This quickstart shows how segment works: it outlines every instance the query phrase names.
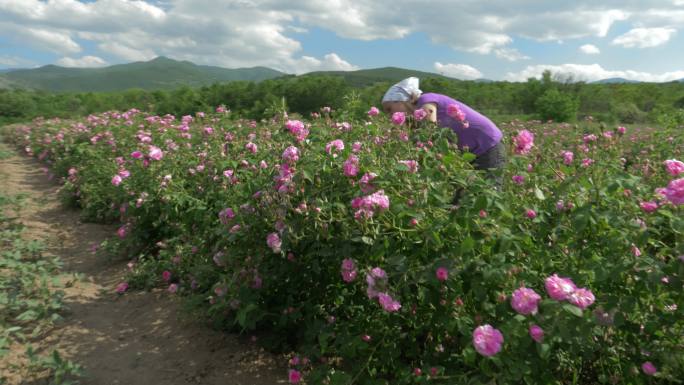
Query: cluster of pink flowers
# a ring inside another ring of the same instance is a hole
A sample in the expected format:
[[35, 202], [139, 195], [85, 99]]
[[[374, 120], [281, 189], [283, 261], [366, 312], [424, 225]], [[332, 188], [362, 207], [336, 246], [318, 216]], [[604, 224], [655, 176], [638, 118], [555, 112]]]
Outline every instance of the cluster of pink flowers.
[[581, 309], [584, 309], [591, 305], [596, 300], [593, 294], [589, 289], [583, 288], [577, 288], [571, 279], [559, 277], [556, 273], [545, 280], [545, 287], [550, 297], [557, 301], [561, 301], [566, 300]]
[[513, 182], [520, 185], [524, 183], [525, 181], [525, 180], [524, 176], [518, 175], [513, 175], [511, 179], [512, 179]]
[[289, 164], [293, 164], [299, 160], [299, 151], [297, 147], [293, 146], [288, 146], [284, 151], [282, 155], [282, 159]]
[[401, 303], [388, 294], [386, 290], [387, 284], [387, 276], [385, 271], [378, 267], [374, 267], [370, 272], [366, 274], [367, 290], [367, 295], [369, 299], [377, 298], [379, 303], [386, 312], [397, 312], [401, 307]]
[[301, 142], [305, 140], [309, 133], [309, 131], [301, 121], [297, 120], [288, 120], [286, 123], [286, 127], [290, 133], [294, 135], [297, 142]]
[[371, 117], [379, 115], [380, 112], [379, 109], [374, 106], [372, 106], [367, 113], [369, 117], [370, 115]]
[[233, 209], [229, 207], [224, 209], [219, 212], [219, 219], [223, 224], [227, 224], [235, 217], [235, 213]]
[[389, 197], [384, 194], [384, 190], [381, 190], [369, 195], [354, 198], [351, 203], [352, 208], [356, 210], [354, 215], [355, 219], [366, 219], [371, 218], [378, 212], [388, 209], [390, 204]]
[[294, 191], [294, 185], [292, 179], [294, 175], [294, 172], [291, 167], [287, 164], [281, 164], [279, 170], [279, 176], [274, 177], [275, 183], [274, 189], [281, 193], [290, 193]]
[[368, 194], [374, 191], [375, 190], [375, 186], [371, 183], [370, 183], [376, 176], [377, 178], [377, 174], [370, 172], [371, 173], [366, 173], [360, 178], [359, 183], [360, 188], [363, 193]]
[[534, 134], [527, 130], [522, 130], [513, 139], [514, 144], [515, 148], [514, 150], [515, 154], [522, 155], [528, 154], [534, 145]]
[[337, 151], [343, 151], [345, 147], [343, 141], [339, 139], [336, 139], [326, 144], [325, 149], [326, 153], [331, 154], [335, 156]]
[[343, 164], [343, 171], [345, 176], [349, 177], [353, 177], [357, 175], [359, 171], [359, 158], [355, 155], [351, 154]]
[[416, 160], [400, 160], [398, 163], [405, 165], [408, 169], [408, 172], [413, 173], [417, 173], [419, 168], [418, 163]]
[[342, 261], [341, 270], [341, 274], [344, 281], [348, 283], [354, 281], [357, 275], [356, 266], [353, 259], [347, 258]]

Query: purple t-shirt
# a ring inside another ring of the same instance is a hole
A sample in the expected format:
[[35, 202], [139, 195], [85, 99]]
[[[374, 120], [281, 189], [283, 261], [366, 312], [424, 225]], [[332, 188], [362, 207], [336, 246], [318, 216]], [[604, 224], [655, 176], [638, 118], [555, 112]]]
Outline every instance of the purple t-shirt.
[[[444, 95], [433, 93], [426, 93], [421, 95], [417, 102], [418, 109], [428, 103], [433, 103], [437, 105], [437, 122], [439, 126], [451, 128], [458, 137], [458, 145], [460, 149], [467, 146], [469, 151], [478, 156], [486, 152], [495, 146], [501, 141], [502, 133], [494, 123], [485, 116], [463, 103]], [[456, 104], [461, 111], [465, 113], [465, 119], [469, 124], [468, 128], [464, 127], [463, 123], [451, 117], [447, 113], [447, 107], [451, 104]]]

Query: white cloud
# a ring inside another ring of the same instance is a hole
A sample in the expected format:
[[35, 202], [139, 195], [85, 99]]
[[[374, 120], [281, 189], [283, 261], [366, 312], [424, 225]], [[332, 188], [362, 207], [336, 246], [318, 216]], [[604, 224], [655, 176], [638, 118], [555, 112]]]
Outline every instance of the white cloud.
[[3, 22], [0, 18], [0, 36], [7, 36], [14, 42], [41, 50], [61, 54], [71, 54], [80, 52], [81, 48], [79, 44], [73, 40], [69, 31], [24, 26], [12, 23]]
[[304, 56], [290, 64], [290, 68], [297, 68], [295, 73], [299, 74], [316, 71], [349, 71], [358, 70], [359, 68], [342, 59], [336, 53], [329, 53], [321, 60], [308, 56]]
[[91, 67], [102, 67], [108, 64], [106, 61], [101, 58], [94, 56], [85, 56], [78, 58], [64, 57], [58, 60], [56, 64], [66, 67], [78, 67], [82, 68]]
[[513, 62], [521, 60], [527, 60], [531, 59], [530, 57], [522, 54], [516, 49], [506, 48], [494, 49], [494, 53], [497, 57]]
[[482, 73], [478, 70], [470, 65], [464, 64], [454, 64], [450, 63], [444, 64], [435, 61], [434, 66], [435, 71], [443, 75], [454, 78], [468, 80], [472, 80], [482, 78]]
[[[71, 58], [77, 53], [100, 56], [111, 60], [147, 60], [159, 55], [226, 67], [267, 66], [290, 72], [301, 72], [299, 66], [355, 68], [341, 57], [339, 63], [325, 57], [311, 58], [305, 55], [298, 34], [318, 28], [333, 32], [340, 37], [363, 40], [400, 39], [412, 34], [423, 34], [433, 42], [456, 50], [494, 56], [507, 61], [525, 60], [530, 58], [514, 48], [513, 41], [521, 38], [547, 42], [561, 41], [589, 37], [605, 37], [615, 24], [621, 22], [641, 23], [632, 26], [651, 30], [679, 28], [684, 22], [684, 9], [678, 8], [683, 0], [647, 0], [639, 1], [607, 0], [581, 0], [562, 2], [492, 0], [485, 2], [455, 2], [451, 0], [432, 0], [428, 6], [417, 6], [414, 0], [382, 0], [363, 2], [352, 0], [301, 0], [290, 2], [279, 0], [97, 0], [86, 2], [78, 0], [0, 0], [0, 36], [8, 36], [20, 43]], [[99, 51], [82, 53], [81, 44], [85, 47], [95, 44]]]
[[581, 46], [580, 45], [579, 49], [582, 53], [590, 55], [599, 54], [600, 54], [600, 52], [599, 48], [594, 45], [590, 44], [585, 44]]
[[658, 74], [629, 70], [608, 70], [597, 64], [586, 65], [580, 64], [564, 64], [560, 65], [531, 65], [518, 72], [510, 72], [506, 74], [505, 79], [511, 81], [525, 81], [529, 78], [540, 78], [543, 72], [547, 70], [551, 71], [555, 76], [566, 77], [571, 77], [576, 81], [593, 81], [611, 78], [624, 78], [629, 80], [633, 80], [649, 82], [664, 82], [678, 80], [684, 78], [684, 71], [675, 71]]
[[1, 55], [0, 58], [0, 65], [11, 67], [24, 67], [33, 66], [36, 64], [34, 61], [25, 59], [17, 56]]
[[655, 47], [666, 43], [673, 36], [677, 29], [666, 27], [658, 27], [654, 28], [635, 28], [622, 35], [615, 38], [611, 44], [620, 45], [627, 48], [631, 48], [635, 47], [640, 48], [644, 48]]

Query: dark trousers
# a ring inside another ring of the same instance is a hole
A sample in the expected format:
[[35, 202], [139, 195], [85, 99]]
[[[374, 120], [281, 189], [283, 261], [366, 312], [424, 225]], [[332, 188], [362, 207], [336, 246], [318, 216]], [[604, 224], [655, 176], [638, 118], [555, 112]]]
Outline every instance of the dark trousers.
[[[485, 178], [492, 180], [496, 189], [501, 189], [503, 184], [503, 178], [502, 171], [506, 161], [506, 147], [501, 141], [498, 144], [486, 152], [477, 157], [473, 162], [474, 168], [485, 172]], [[463, 188], [459, 188], [456, 192], [453, 199], [452, 204], [456, 205], [466, 192]]]

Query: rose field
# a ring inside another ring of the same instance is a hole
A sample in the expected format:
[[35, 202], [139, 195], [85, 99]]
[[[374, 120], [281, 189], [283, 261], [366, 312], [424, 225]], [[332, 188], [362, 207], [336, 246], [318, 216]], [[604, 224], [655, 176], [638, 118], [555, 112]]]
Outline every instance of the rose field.
[[373, 106], [363, 121], [327, 107], [306, 117], [281, 112], [262, 122], [241, 119], [222, 105], [214, 110], [181, 117], [152, 115], [136, 110], [103, 113], [78, 120], [42, 119], [8, 128], [4, 138], [43, 163], [46, 177], [59, 181], [63, 203], [77, 207], [86, 221], [116, 224], [117, 232], [99, 245], [98, 254], [130, 260], [128, 277], [115, 288], [119, 297], [161, 286], [167, 295], [182, 298], [185, 311], [209, 321], [220, 330], [259, 335], [259, 341], [273, 351], [288, 353], [284, 381], [311, 384], [618, 384], [683, 383], [684, 363], [684, 129], [675, 122], [664, 122], [661, 127], [607, 126], [588, 119], [575, 124], [532, 121], [501, 123], [508, 155], [501, 189], [472, 168], [473, 153], [458, 151], [455, 134], [423, 120], [424, 116], [383, 115]]

